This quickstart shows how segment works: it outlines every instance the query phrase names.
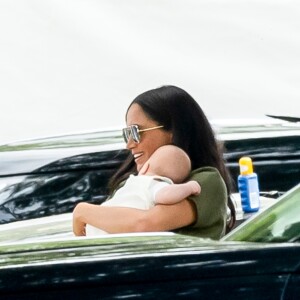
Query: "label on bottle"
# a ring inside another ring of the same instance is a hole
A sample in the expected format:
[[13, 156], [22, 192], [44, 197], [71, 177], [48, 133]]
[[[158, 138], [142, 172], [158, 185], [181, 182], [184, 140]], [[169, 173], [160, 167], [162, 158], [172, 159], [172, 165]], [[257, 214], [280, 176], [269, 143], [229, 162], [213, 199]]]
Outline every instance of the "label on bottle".
[[251, 175], [239, 175], [238, 178], [238, 186], [241, 199], [242, 208], [244, 212], [255, 212], [259, 210], [260, 205], [259, 192], [258, 179], [256, 174], [252, 173]]
[[256, 178], [254, 178], [249, 180], [249, 202], [251, 208], [258, 208], [259, 206], [259, 193], [258, 186]]

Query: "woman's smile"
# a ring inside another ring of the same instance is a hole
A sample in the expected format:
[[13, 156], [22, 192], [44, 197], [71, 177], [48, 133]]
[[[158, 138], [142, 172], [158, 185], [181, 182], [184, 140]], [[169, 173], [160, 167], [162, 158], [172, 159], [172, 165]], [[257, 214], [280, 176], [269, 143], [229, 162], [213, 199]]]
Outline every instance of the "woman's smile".
[[143, 154], [144, 153], [139, 152], [141, 153], [137, 153], [133, 155], [134, 157], [135, 162], [137, 166], [138, 171], [140, 169], [139, 165], [142, 163], [138, 161], [141, 161]]
[[141, 153], [135, 153], [137, 154], [133, 154], [135, 160], [136, 160], [144, 154]]

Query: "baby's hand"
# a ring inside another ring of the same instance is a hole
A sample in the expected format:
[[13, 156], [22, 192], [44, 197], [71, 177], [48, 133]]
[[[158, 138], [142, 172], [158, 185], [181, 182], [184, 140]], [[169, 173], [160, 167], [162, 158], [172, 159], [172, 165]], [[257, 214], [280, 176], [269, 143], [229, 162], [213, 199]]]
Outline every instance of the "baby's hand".
[[191, 190], [191, 194], [196, 195], [200, 194], [201, 190], [201, 187], [197, 181], [191, 180], [192, 181], [188, 181], [187, 184], [190, 186]]

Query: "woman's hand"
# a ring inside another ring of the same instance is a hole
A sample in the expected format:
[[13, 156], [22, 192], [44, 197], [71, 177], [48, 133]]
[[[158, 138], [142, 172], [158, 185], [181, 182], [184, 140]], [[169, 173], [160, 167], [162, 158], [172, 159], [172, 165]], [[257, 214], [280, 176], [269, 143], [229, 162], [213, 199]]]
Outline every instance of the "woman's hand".
[[83, 218], [85, 214], [85, 206], [90, 205], [87, 203], [79, 203], [75, 208], [73, 212], [73, 231], [76, 236], [84, 236], [86, 235], [85, 228], [86, 224], [83, 220]]

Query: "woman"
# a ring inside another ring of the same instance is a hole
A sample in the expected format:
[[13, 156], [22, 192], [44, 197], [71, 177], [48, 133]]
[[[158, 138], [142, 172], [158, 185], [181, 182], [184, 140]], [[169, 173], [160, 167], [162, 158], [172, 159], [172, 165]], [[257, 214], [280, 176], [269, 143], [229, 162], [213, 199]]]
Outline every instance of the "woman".
[[[173, 145], [164, 145], [155, 151], [139, 171], [138, 175], [131, 175], [120, 188], [117, 189], [113, 196], [100, 205], [106, 206], [123, 207], [128, 207], [147, 210], [158, 204], [163, 204], [168, 205], [177, 203], [194, 194], [198, 194], [202, 191], [198, 181], [186, 181], [191, 172], [191, 162], [187, 154], [180, 148]], [[101, 235], [107, 233], [100, 229], [86, 223], [86, 236], [92, 236]]]
[[[218, 239], [233, 227], [235, 220], [235, 212], [233, 204], [228, 196], [230, 192], [230, 179], [223, 160], [223, 155], [219, 148], [212, 129], [204, 113], [196, 101], [186, 91], [174, 86], [164, 86], [159, 88], [145, 92], [133, 100], [128, 109], [126, 115], [127, 128], [123, 129], [123, 133], [129, 153], [128, 158], [111, 180], [111, 190], [115, 191], [131, 174], [136, 174], [157, 148], [164, 145], [173, 144], [183, 149], [190, 156], [192, 167], [191, 180], [197, 180], [201, 187], [200, 195], [190, 197], [174, 205], [157, 205], [149, 210], [142, 210], [120, 207], [107, 207], [85, 203], [79, 203], [75, 208], [73, 214], [73, 230], [76, 235], [85, 235], [85, 227], [87, 223], [111, 233], [157, 231], [175, 231], [181, 233]], [[227, 217], [227, 206], [231, 212], [230, 222], [226, 222]]]

